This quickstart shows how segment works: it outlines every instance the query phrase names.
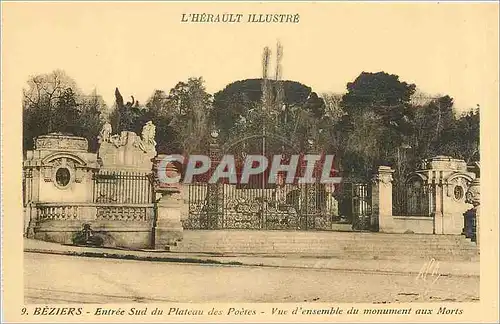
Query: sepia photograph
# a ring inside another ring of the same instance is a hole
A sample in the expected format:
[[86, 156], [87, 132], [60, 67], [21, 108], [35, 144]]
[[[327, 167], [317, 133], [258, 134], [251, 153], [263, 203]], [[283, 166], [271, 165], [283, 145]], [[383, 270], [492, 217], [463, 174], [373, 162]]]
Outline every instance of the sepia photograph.
[[[299, 316], [297, 320], [332, 320], [332, 316], [360, 316], [377, 321], [393, 315], [401, 321], [425, 319], [423, 315], [461, 318], [469, 304], [481, 307], [485, 264], [498, 263], [498, 249], [480, 254], [481, 248], [498, 248], [498, 201], [498, 120], [498, 3], [461, 4], [457, 3], [192, 3], [82, 2], [36, 3], [2, 2], [3, 72], [12, 75], [9, 94], [14, 106], [2, 107], [2, 126], [19, 128], [15, 136], [2, 136], [3, 174], [12, 173], [18, 183], [11, 185], [2, 175], [4, 201], [17, 206], [18, 215], [3, 214], [20, 225], [4, 227], [3, 249], [18, 245], [21, 268], [16, 268], [21, 305], [15, 306], [19, 318], [79, 321], [81, 315], [100, 320], [141, 321], [141, 316], [156, 316], [157, 320], [183, 321], [203, 316], [255, 321], [258, 316]], [[6, 161], [6, 141], [22, 160]], [[285, 303], [286, 307], [251, 308], [252, 303]], [[487, 184], [489, 209], [479, 196]], [[7, 243], [5, 232], [17, 237], [16, 244]]]

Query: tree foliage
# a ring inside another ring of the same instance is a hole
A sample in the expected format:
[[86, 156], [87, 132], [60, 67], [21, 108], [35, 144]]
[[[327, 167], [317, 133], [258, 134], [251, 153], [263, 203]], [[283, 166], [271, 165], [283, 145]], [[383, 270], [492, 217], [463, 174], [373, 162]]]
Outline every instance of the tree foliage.
[[[295, 81], [285, 81], [267, 80], [268, 97], [267, 101], [262, 100], [263, 79], [249, 79], [237, 81], [229, 84], [225, 88], [214, 95], [214, 106], [211, 118], [212, 123], [220, 130], [223, 141], [240, 137], [244, 134], [258, 134], [262, 132], [264, 123], [268, 133], [278, 134], [286, 138], [298, 147], [304, 147], [306, 140], [310, 138], [317, 138], [321, 122], [325, 115], [326, 110], [324, 101], [310, 87]], [[270, 142], [270, 152], [283, 150], [282, 145], [277, 142], [274, 148]], [[278, 100], [278, 92], [281, 88], [280, 97]]]
[[[262, 93], [263, 79], [249, 79], [232, 82], [213, 96], [206, 91], [203, 78], [199, 77], [179, 82], [169, 91], [155, 90], [144, 106], [133, 98], [126, 103], [119, 89], [115, 89], [115, 104], [109, 116], [115, 134], [125, 130], [140, 134], [143, 126], [150, 119], [156, 124], [157, 151], [161, 153], [207, 153], [209, 135], [213, 128], [220, 130], [220, 142], [224, 143], [251, 134], [260, 134], [265, 127], [266, 132], [279, 135], [301, 151], [310, 150], [308, 143], [314, 143], [316, 150], [337, 156], [336, 163], [346, 176], [368, 179], [378, 165], [389, 165], [396, 169], [396, 180], [400, 179], [408, 172], [414, 170], [416, 163], [423, 159], [438, 155], [448, 155], [471, 162], [479, 160], [479, 108], [460, 115], [455, 114], [453, 98], [446, 95], [430, 97], [417, 89], [416, 85], [401, 81], [397, 75], [381, 72], [372, 73], [363, 72], [346, 86], [347, 91], [344, 95], [329, 93], [319, 95], [310, 87], [299, 82], [267, 80], [265, 101]], [[51, 132], [64, 132], [87, 137], [93, 152], [97, 149], [96, 137], [103, 123], [106, 106], [102, 98], [95, 91], [88, 95], [82, 93], [74, 81], [61, 71], [55, 71], [49, 74], [35, 76], [29, 79], [27, 88], [23, 91], [24, 149], [32, 149], [34, 137]], [[266, 149], [268, 154], [286, 153], [282, 143], [270, 141]], [[257, 141], [244, 149], [258, 153], [262, 148]]]
[[132, 101], [125, 103], [118, 88], [115, 92], [115, 105], [111, 117], [113, 129], [119, 131], [132, 131], [140, 134], [143, 126], [148, 121], [153, 121], [156, 126], [157, 151], [161, 153], [190, 153], [204, 151], [208, 138], [208, 119], [212, 105], [212, 96], [206, 92], [203, 79], [199, 78], [190, 78], [185, 82], [180, 82], [167, 93], [162, 90], [155, 90], [144, 106], [139, 104], [131, 95]]
[[189, 153], [202, 153], [206, 151], [206, 147], [210, 130], [209, 127], [209, 118], [212, 108], [212, 96], [205, 91], [204, 80], [201, 78], [189, 78], [187, 82], [180, 82], [170, 91], [169, 98], [175, 108], [175, 112], [172, 116], [171, 125], [179, 136], [179, 140], [184, 152]]
[[94, 152], [97, 148], [97, 141], [96, 137], [103, 122], [101, 115], [106, 110], [106, 106], [101, 96], [94, 91], [89, 95], [83, 94], [74, 81], [61, 70], [56, 70], [49, 74], [37, 75], [30, 78], [27, 83], [28, 87], [23, 90], [23, 151], [33, 149], [33, 139], [40, 135], [56, 132], [86, 137], [89, 142], [90, 149]]
[[453, 99], [446, 95], [431, 98], [421, 92], [416, 93], [416, 86], [399, 80], [398, 76], [383, 72], [371, 73], [362, 72], [354, 81], [347, 84], [347, 93], [343, 96], [341, 105], [345, 114], [334, 127], [344, 136], [339, 149], [344, 172], [350, 175], [367, 179], [378, 165], [388, 165], [396, 168], [395, 181], [401, 181], [407, 173], [414, 170], [417, 163], [423, 159], [438, 155], [449, 155], [456, 158], [462, 158], [469, 162], [479, 158], [479, 112], [471, 112], [457, 118], [454, 111]]

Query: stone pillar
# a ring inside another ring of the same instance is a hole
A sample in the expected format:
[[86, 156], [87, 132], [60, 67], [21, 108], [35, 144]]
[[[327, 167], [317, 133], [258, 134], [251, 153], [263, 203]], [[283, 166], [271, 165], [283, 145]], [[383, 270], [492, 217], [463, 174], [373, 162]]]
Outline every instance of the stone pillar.
[[475, 219], [476, 229], [475, 233], [476, 239], [476, 243], [479, 249], [480, 241], [480, 182], [479, 178], [472, 180], [470, 185], [466, 194], [466, 202], [473, 205], [472, 209], [475, 214]]
[[373, 178], [372, 193], [372, 212], [371, 225], [376, 228], [378, 223], [378, 231], [383, 232], [389, 230], [393, 227], [392, 202], [392, 183], [394, 170], [387, 166], [380, 166]]
[[183, 234], [183, 228], [181, 220], [181, 213], [183, 201], [179, 183], [166, 183], [162, 180], [162, 172], [164, 177], [171, 178], [177, 177], [180, 174], [172, 163], [166, 163], [162, 160], [166, 157], [160, 154], [157, 158], [153, 159], [154, 163], [153, 169], [155, 181], [155, 192], [161, 197], [155, 202], [156, 219], [154, 225], [154, 249], [168, 249], [168, 246], [175, 245], [182, 240]]
[[154, 235], [155, 235], [155, 249], [168, 249], [168, 246], [174, 245], [178, 242], [182, 240], [183, 234], [183, 228], [181, 220], [181, 216], [182, 198], [179, 192], [172, 192], [170, 193], [162, 193], [162, 196], [156, 204], [156, 223]]
[[29, 238], [33, 239], [35, 237], [35, 233], [34, 229], [36, 225], [37, 221], [37, 213], [36, 204], [30, 201], [26, 207], [26, 211], [29, 215], [29, 223], [28, 223], [26, 236]]
[[435, 202], [434, 223], [434, 234], [445, 234], [444, 229], [444, 225], [443, 202], [444, 196], [443, 175], [443, 171], [436, 171], [438, 172], [433, 172], [433, 176], [435, 180], [434, 182], [435, 188]]
[[[31, 168], [32, 175], [31, 182], [31, 192], [29, 192], [30, 196], [28, 198], [28, 203], [25, 208], [28, 215], [28, 222], [26, 232], [26, 236], [29, 238], [34, 238], [34, 230], [37, 224], [38, 218], [36, 204], [39, 200], [39, 192], [41, 180], [41, 168]], [[29, 151], [28, 155], [33, 155], [33, 153]]]

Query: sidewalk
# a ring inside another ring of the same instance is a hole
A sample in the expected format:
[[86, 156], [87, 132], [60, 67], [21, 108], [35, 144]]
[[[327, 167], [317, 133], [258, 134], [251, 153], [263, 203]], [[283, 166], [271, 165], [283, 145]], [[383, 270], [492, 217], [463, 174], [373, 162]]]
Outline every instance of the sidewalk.
[[[24, 238], [24, 252], [41, 253], [87, 257], [97, 257], [115, 259], [123, 259], [143, 261], [170, 262], [241, 266], [255, 266], [323, 269], [346, 271], [386, 273], [403, 273], [411, 275], [418, 275], [425, 263], [424, 261], [414, 262], [386, 260], [360, 260], [313, 257], [306, 257], [298, 255], [275, 256], [246, 254], [220, 254], [198, 253], [181, 253], [161, 251], [141, 250], [132, 250], [113, 248], [99, 248], [65, 245]], [[459, 262], [439, 261], [438, 273], [443, 276], [463, 276], [468, 277], [479, 276], [480, 271], [479, 262]]]

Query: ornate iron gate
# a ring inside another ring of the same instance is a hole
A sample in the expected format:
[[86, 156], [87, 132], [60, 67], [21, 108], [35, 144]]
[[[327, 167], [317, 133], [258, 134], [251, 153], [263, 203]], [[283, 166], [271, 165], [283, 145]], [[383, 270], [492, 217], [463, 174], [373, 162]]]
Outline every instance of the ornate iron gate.
[[347, 181], [342, 183], [341, 193], [339, 196], [340, 203], [339, 212], [342, 217], [343, 218], [338, 220], [339, 223], [347, 223], [352, 224], [352, 229], [357, 230], [371, 230], [372, 200], [372, 194], [371, 185], [366, 183], [354, 182]]
[[[325, 213], [326, 205], [326, 192], [323, 184], [317, 183], [312, 184], [284, 183], [269, 183], [267, 170], [259, 175], [251, 176], [248, 183], [242, 184], [231, 184], [222, 182], [214, 184], [210, 184], [204, 179], [189, 186], [189, 214], [183, 225], [187, 229], [257, 229], [270, 230], [289, 229], [296, 230], [319, 229], [331, 229], [331, 217]], [[269, 146], [276, 145], [275, 141], [283, 141], [280, 137], [265, 135], [255, 135], [247, 137], [248, 141], [239, 141], [235, 143], [241, 147], [235, 149], [233, 144], [220, 149], [215, 141], [211, 144], [212, 171], [214, 170], [222, 154], [230, 149], [239, 153], [235, 158], [241, 163], [249, 151], [256, 148], [255, 141], [268, 141]], [[265, 144], [261, 144], [263, 148], [260, 154], [265, 150]], [[252, 144], [250, 140], [255, 140]]]
[[331, 216], [325, 213], [325, 197], [323, 185], [319, 184], [303, 184], [297, 185], [289, 184], [272, 188], [243, 188], [238, 185], [230, 184], [217, 184], [195, 183], [188, 186], [189, 196], [188, 218], [184, 222], [184, 228], [189, 229], [246, 229], [281, 230], [291, 229], [296, 230], [321, 229], [331, 229]]

